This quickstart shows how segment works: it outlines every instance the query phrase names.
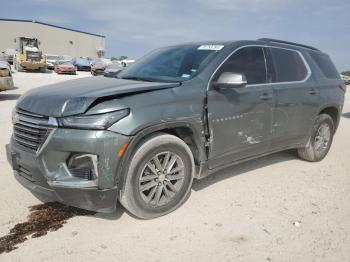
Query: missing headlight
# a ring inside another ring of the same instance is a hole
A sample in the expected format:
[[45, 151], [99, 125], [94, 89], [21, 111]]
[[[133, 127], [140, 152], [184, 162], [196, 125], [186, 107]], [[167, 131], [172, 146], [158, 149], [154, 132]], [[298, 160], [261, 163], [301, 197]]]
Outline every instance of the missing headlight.
[[72, 175], [72, 176], [83, 179], [90, 180], [94, 180], [98, 179], [98, 156], [93, 154], [87, 154], [81, 153], [83, 154], [75, 154], [70, 157], [67, 164], [69, 170]]

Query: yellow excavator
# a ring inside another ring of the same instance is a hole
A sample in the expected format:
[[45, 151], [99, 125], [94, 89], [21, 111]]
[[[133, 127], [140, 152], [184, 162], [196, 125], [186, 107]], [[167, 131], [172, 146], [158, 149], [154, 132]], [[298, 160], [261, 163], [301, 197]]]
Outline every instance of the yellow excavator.
[[37, 38], [17, 37], [15, 40], [17, 47], [17, 52], [14, 58], [14, 66], [17, 71], [22, 72], [20, 71], [34, 70], [42, 72], [46, 72], [46, 61], [45, 57], [42, 53], [39, 48], [40, 43]]

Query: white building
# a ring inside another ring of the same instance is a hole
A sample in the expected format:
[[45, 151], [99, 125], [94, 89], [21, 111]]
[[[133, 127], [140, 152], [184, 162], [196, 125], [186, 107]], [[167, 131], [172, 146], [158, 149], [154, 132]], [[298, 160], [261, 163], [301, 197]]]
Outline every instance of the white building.
[[40, 42], [40, 49], [45, 54], [69, 55], [73, 57], [86, 56], [97, 58], [98, 57], [103, 57], [105, 52], [105, 36], [81, 31], [36, 21], [27, 20], [7, 19], [0, 19], [0, 51], [10, 48], [16, 49], [16, 44], [13, 40], [17, 37], [37, 38]]

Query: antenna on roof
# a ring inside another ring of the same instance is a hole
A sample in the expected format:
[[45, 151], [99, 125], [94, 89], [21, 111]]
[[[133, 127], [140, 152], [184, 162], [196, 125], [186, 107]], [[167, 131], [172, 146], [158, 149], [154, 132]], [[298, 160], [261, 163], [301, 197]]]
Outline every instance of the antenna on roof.
[[321, 51], [320, 50], [314, 47], [306, 45], [296, 43], [287, 41], [280, 40], [276, 39], [266, 38], [262, 38], [258, 39], [258, 41], [269, 42], [275, 43], [279, 43], [288, 45], [292, 45], [301, 47], [306, 48], [317, 51]]

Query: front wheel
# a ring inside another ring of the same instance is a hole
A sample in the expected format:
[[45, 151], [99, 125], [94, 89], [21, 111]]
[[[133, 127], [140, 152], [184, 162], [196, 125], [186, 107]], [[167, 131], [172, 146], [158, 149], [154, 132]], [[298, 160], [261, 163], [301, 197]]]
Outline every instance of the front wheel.
[[327, 154], [331, 146], [335, 129], [333, 119], [327, 114], [322, 114], [318, 116], [318, 117], [314, 126], [313, 131], [307, 146], [304, 148], [298, 149], [298, 153], [299, 157], [303, 159], [308, 161], [313, 162], [321, 161]]
[[161, 216], [171, 212], [179, 207], [186, 199], [190, 191], [192, 183], [194, 170], [194, 162], [192, 153], [187, 144], [176, 136], [165, 134], [158, 134], [152, 136], [144, 141], [135, 151], [131, 159], [125, 182], [125, 190], [120, 200], [121, 204], [132, 214], [143, 219], [148, 219]]

